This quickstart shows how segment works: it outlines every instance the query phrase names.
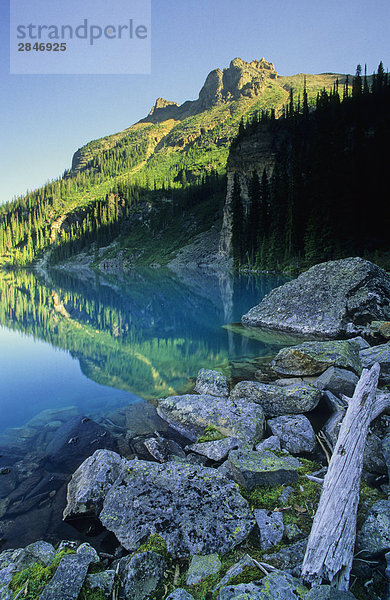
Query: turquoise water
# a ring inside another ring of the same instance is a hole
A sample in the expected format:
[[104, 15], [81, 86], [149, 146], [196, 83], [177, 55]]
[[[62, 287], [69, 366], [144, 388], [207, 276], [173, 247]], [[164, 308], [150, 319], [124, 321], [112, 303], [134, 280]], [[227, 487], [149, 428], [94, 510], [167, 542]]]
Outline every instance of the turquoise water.
[[139, 271], [120, 282], [113, 280], [95, 280], [83, 282], [62, 273], [53, 274], [50, 285], [42, 283], [30, 273], [9, 274], [0, 277], [0, 373], [1, 432], [9, 427], [20, 427], [42, 411], [70, 406], [87, 415], [101, 414], [143, 399], [156, 399], [165, 395], [189, 391], [199, 368], [221, 368], [230, 375], [236, 364], [251, 357], [267, 355], [274, 345], [243, 336], [222, 327], [240, 319], [241, 315], [284, 280], [276, 276], [229, 276], [197, 277], [195, 281], [181, 281], [168, 271]]
[[127, 277], [78, 279], [64, 272], [54, 272], [43, 282], [30, 272], [0, 273], [0, 549], [22, 547], [40, 538], [55, 543], [62, 539], [80, 539], [102, 549], [112, 549], [104, 531], [76, 529], [61, 518], [66, 502], [67, 483], [71, 474], [98, 446], [112, 449], [127, 457], [136, 456], [147, 458], [144, 441], [156, 431], [169, 437], [177, 436], [157, 414], [154, 404], [158, 398], [192, 391], [199, 368], [219, 368], [233, 381], [253, 377], [254, 371], [288, 342], [285, 336], [249, 332], [237, 324], [242, 314], [284, 280], [275, 276], [186, 275], [180, 279], [167, 270], [137, 270]]

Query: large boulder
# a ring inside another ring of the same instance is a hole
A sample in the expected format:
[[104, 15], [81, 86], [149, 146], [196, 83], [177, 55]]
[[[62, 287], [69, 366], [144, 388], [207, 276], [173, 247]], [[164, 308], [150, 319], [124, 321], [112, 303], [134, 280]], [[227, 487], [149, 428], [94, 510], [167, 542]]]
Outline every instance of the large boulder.
[[134, 551], [148, 535], [158, 533], [166, 540], [168, 551], [177, 556], [200, 554], [219, 553], [224, 554], [243, 541], [249, 535], [255, 523], [247, 501], [240, 495], [236, 484], [222, 475], [216, 470], [186, 463], [170, 463], [160, 464], [137, 460], [127, 462], [127, 468], [107, 493], [99, 519], [107, 529], [113, 532], [122, 545], [129, 551]]
[[222, 434], [228, 437], [235, 437], [252, 443], [260, 440], [263, 435], [265, 420], [262, 408], [257, 404], [243, 400], [236, 400], [208, 395], [194, 395], [188, 394], [181, 396], [172, 396], [159, 401], [157, 412], [164, 419], [175, 429], [185, 436], [194, 441], [203, 433], [206, 427], [212, 426], [219, 430]]
[[285, 415], [268, 420], [268, 425], [272, 433], [280, 439], [282, 448], [293, 454], [308, 453], [313, 453], [316, 448], [316, 439], [314, 430], [309, 420], [303, 415]]
[[360, 375], [362, 366], [359, 354], [359, 347], [355, 341], [337, 340], [333, 341], [317, 342], [318, 341], [305, 342], [297, 346], [282, 348], [271, 363], [271, 367], [278, 375], [287, 376], [309, 376], [321, 374], [332, 366], [343, 368]]
[[243, 452], [238, 450], [234, 450], [229, 454], [228, 464], [235, 481], [250, 491], [257, 486], [277, 486], [286, 483], [292, 483], [298, 480], [298, 470], [301, 465], [298, 460], [290, 456], [283, 457], [279, 457], [270, 451], [256, 452], [258, 451], [251, 451]]
[[380, 382], [386, 384], [390, 384], [390, 342], [362, 350], [361, 349], [360, 356], [363, 367], [370, 368], [375, 362], [379, 363], [381, 368], [380, 377]]
[[262, 408], [266, 417], [271, 417], [280, 416], [288, 413], [292, 414], [308, 412], [314, 409], [318, 404], [321, 398], [321, 392], [315, 387], [303, 382], [286, 386], [273, 385], [250, 381], [240, 381], [233, 389], [230, 395], [231, 400], [244, 399], [259, 404]]
[[64, 519], [74, 516], [89, 515], [98, 515], [103, 507], [103, 502], [107, 492], [126, 467], [126, 461], [116, 453], [108, 450], [97, 450], [94, 454], [83, 462], [73, 475], [71, 480], [68, 485], [67, 500], [68, 502], [63, 515]]
[[390, 320], [390, 278], [385, 271], [368, 261], [358, 258], [348, 258], [340, 260], [327, 262], [314, 266], [294, 280], [270, 292], [261, 302], [242, 317], [242, 324], [298, 333], [336, 338], [359, 331], [360, 327], [369, 323], [373, 320]]

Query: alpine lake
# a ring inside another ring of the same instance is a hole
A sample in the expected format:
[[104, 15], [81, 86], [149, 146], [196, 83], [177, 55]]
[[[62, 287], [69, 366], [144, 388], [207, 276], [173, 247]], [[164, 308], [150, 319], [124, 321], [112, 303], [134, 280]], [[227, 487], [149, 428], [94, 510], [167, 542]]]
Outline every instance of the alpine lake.
[[83, 460], [98, 448], [114, 449], [127, 457], [148, 458], [143, 441], [157, 433], [184, 442], [156, 413], [158, 398], [192, 392], [199, 368], [220, 369], [233, 382], [254, 377], [255, 371], [277, 353], [280, 348], [297, 341], [288, 336], [245, 329], [239, 324], [241, 316], [273, 289], [287, 281], [283, 276], [260, 274], [233, 274], [225, 272], [189, 273], [179, 276], [163, 268], [136, 270], [123, 277], [97, 276], [89, 272], [80, 278], [64, 270], [57, 269], [38, 276], [30, 271], [0, 272], [0, 549], [22, 547], [40, 538], [54, 543], [66, 539], [94, 540], [94, 545], [110, 549], [110, 540], [106, 533], [84, 524], [78, 529], [62, 520], [69, 478]]

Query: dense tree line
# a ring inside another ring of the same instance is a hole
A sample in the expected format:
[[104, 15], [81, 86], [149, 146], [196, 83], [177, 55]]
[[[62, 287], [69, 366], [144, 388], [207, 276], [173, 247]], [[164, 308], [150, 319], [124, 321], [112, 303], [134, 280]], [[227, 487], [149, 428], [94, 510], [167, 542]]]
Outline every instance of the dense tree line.
[[272, 174], [252, 172], [248, 188], [248, 202], [242, 202], [242, 178], [235, 176], [232, 193], [232, 240], [235, 265], [251, 264], [266, 269], [307, 266], [320, 261], [352, 255], [363, 255], [372, 257], [389, 250], [390, 207], [386, 166], [389, 159], [388, 147], [390, 131], [390, 80], [381, 63], [376, 74], [368, 79], [359, 65], [351, 87], [348, 81], [341, 87], [336, 81], [333, 89], [319, 92], [314, 111], [308, 111], [306, 86], [302, 98], [294, 98], [293, 90], [281, 118], [276, 120], [273, 113], [258, 114], [247, 124], [242, 123], [233, 147], [251, 136], [261, 136], [265, 129], [270, 128], [283, 139]]

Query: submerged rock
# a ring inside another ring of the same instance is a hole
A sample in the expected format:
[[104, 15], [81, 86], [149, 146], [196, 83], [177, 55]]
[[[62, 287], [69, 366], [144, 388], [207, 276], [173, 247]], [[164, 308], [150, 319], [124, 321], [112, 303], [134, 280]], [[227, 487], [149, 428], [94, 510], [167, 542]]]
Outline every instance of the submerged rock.
[[292, 483], [298, 480], [298, 469], [300, 465], [299, 461], [291, 456], [281, 457], [277, 457], [273, 452], [269, 451], [260, 452], [254, 451], [245, 452], [234, 450], [229, 455], [228, 463], [235, 481], [250, 491], [257, 486], [277, 486], [286, 483]]
[[127, 468], [107, 493], [100, 518], [104, 526], [115, 534], [120, 543], [129, 551], [134, 551], [148, 534], [158, 533], [166, 540], [168, 551], [177, 556], [184, 556], [198, 554], [225, 553], [247, 538], [254, 525], [254, 520], [247, 501], [240, 495], [237, 486], [214, 469], [182, 463], [169, 463], [161, 464], [135, 460], [127, 462]]
[[313, 453], [316, 448], [316, 439], [314, 430], [309, 420], [303, 415], [285, 415], [268, 420], [268, 425], [274, 435], [280, 439], [282, 448], [293, 454], [308, 453]]
[[240, 381], [233, 389], [230, 395], [231, 400], [244, 399], [259, 404], [262, 408], [266, 417], [280, 416], [288, 413], [292, 414], [312, 411], [318, 404], [321, 398], [321, 392], [315, 387], [303, 382], [286, 386], [274, 385], [250, 381]]
[[318, 342], [314, 341], [310, 342], [305, 342], [296, 346], [280, 350], [270, 365], [277, 374], [287, 376], [304, 376], [317, 375], [321, 374], [330, 367], [334, 366], [346, 369], [360, 375], [362, 366], [359, 354], [359, 346], [352, 341], [340, 340], [334, 341]]
[[196, 382], [195, 391], [200, 394], [212, 395], [219, 397], [228, 396], [228, 389], [227, 378], [221, 373], [217, 371], [206, 369], [200, 369], [197, 378]]
[[213, 554], [201, 556], [197, 555], [193, 556], [187, 573], [186, 584], [189, 585], [196, 585], [198, 584], [209, 576], [218, 573], [222, 566], [221, 560], [219, 558], [218, 554], [214, 553]]
[[194, 441], [202, 434], [206, 427], [212, 426], [219, 430], [222, 434], [228, 437], [236, 437], [249, 442], [259, 441], [263, 435], [265, 420], [262, 408], [257, 404], [242, 400], [236, 400], [208, 395], [193, 395], [189, 394], [181, 396], [172, 396], [159, 401], [157, 412], [164, 419], [175, 429], [185, 436]]
[[336, 338], [359, 331], [360, 327], [374, 320], [390, 320], [390, 278], [385, 271], [368, 261], [357, 257], [322, 263], [314, 266], [294, 280], [270, 292], [261, 302], [242, 317], [242, 324], [298, 333]]

